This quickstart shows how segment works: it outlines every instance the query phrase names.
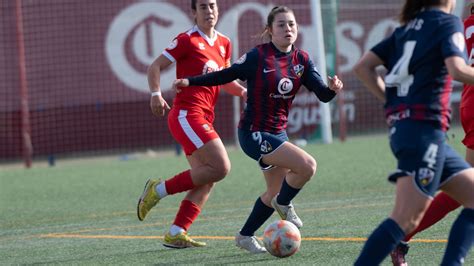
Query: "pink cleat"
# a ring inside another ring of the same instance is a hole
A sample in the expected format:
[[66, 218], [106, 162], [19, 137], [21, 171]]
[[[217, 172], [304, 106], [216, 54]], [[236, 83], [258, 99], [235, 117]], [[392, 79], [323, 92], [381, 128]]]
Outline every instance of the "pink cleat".
[[406, 261], [405, 257], [408, 252], [409, 248], [409, 247], [408, 243], [404, 242], [400, 242], [396, 247], [390, 254], [392, 261], [393, 265], [396, 266], [408, 266], [408, 264]]

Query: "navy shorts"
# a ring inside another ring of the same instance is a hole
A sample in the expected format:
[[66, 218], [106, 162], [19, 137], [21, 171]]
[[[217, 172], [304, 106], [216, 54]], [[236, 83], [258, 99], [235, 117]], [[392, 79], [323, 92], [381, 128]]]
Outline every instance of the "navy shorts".
[[258, 162], [262, 170], [267, 170], [272, 168], [274, 166], [264, 164], [261, 159], [263, 155], [269, 154], [273, 152], [285, 142], [289, 140], [285, 130], [279, 133], [274, 134], [266, 132], [260, 131], [254, 131], [244, 130], [239, 128], [238, 131], [239, 142], [242, 149], [248, 156], [252, 158]]
[[432, 197], [443, 183], [447, 182], [453, 176], [466, 169], [470, 168], [469, 164], [451, 147], [447, 144], [445, 132], [438, 128], [434, 123], [422, 121], [416, 121], [409, 119], [405, 119], [396, 122], [390, 129], [390, 146], [394, 155], [398, 161], [398, 167], [397, 171], [389, 176], [390, 182], [396, 182], [397, 178], [405, 176], [413, 176], [419, 190], [426, 195]]

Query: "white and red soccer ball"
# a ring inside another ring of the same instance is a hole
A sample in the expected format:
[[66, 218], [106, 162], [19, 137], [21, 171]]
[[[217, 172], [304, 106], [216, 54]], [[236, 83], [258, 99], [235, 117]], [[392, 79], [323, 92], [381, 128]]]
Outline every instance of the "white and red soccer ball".
[[288, 257], [296, 253], [299, 249], [301, 242], [301, 237], [300, 232], [296, 226], [292, 223], [284, 220], [279, 220], [270, 224], [265, 228], [263, 238], [263, 243], [268, 252], [274, 256], [279, 257]]

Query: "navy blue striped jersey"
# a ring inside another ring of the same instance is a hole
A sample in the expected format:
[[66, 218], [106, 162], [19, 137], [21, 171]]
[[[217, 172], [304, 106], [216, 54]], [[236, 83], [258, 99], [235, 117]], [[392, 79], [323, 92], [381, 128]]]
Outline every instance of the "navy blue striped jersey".
[[463, 26], [461, 21], [458, 17], [443, 12], [437, 9], [424, 9], [417, 14], [416, 18], [395, 30], [391, 36], [381, 42], [371, 49], [383, 62], [388, 71], [385, 77], [386, 94], [386, 101], [385, 108], [387, 120], [390, 124], [397, 120], [408, 118], [411, 119], [433, 121], [444, 130], [448, 130], [451, 115], [450, 102], [450, 97], [452, 90], [450, 79], [444, 61], [447, 57], [456, 56], [465, 58], [465, 45], [463, 35]]
[[257, 46], [245, 54], [230, 67], [226, 69], [201, 76], [189, 78], [190, 85], [212, 85], [225, 84], [236, 79], [247, 81], [247, 104], [241, 115], [239, 128], [254, 131], [263, 131], [273, 133], [281, 132], [287, 127], [288, 113], [297, 92], [302, 85], [314, 92], [321, 101], [328, 102], [336, 95], [324, 82], [307, 52], [293, 47], [289, 53], [280, 52], [271, 42]]

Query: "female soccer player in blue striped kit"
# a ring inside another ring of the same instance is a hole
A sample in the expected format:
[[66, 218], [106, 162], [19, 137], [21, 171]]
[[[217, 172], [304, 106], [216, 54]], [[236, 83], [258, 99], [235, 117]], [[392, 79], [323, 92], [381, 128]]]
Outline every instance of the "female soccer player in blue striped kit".
[[268, 16], [264, 36], [268, 36], [271, 41], [256, 47], [244, 55], [229, 68], [202, 76], [176, 80], [174, 84], [178, 91], [185, 90], [188, 85], [211, 85], [225, 84], [236, 79], [247, 80], [247, 104], [241, 116], [238, 131], [240, 145], [245, 153], [259, 163], [266, 181], [267, 189], [257, 200], [244, 226], [236, 236], [236, 245], [253, 253], [259, 253], [267, 251], [259, 243], [254, 235], [255, 231], [263, 225], [276, 209], [281, 217], [293, 223], [298, 227], [303, 226], [302, 222], [295, 212], [291, 201], [316, 172], [316, 162], [314, 158], [303, 150], [289, 142], [286, 131], [288, 113], [295, 96], [301, 85], [305, 85], [310, 91], [314, 92], [321, 101], [326, 102], [330, 101], [343, 86], [342, 82], [335, 76], [329, 79], [329, 87], [325, 84], [310, 58], [307, 52], [294, 47], [298, 32], [298, 28], [293, 11], [285, 6], [280, 6], [272, 9]]
[[[463, 83], [474, 84], [474, 69], [466, 64], [463, 26], [460, 19], [450, 14], [455, 6], [455, 0], [406, 0], [400, 17], [401, 25], [392, 35], [378, 44], [365, 54], [355, 67], [355, 73], [364, 84], [376, 97], [385, 102], [385, 111], [390, 130], [390, 145], [393, 153], [398, 161], [398, 169], [388, 179], [396, 184], [396, 196], [395, 205], [390, 217], [380, 224], [369, 237], [355, 265], [379, 265], [401, 240], [417, 226], [436, 192], [439, 188], [464, 206], [452, 227], [442, 265], [461, 265], [474, 241], [474, 169], [446, 143], [446, 132], [449, 126], [450, 116], [449, 100], [452, 89], [449, 76]], [[386, 67], [387, 73], [384, 80], [375, 69], [382, 65]]]

